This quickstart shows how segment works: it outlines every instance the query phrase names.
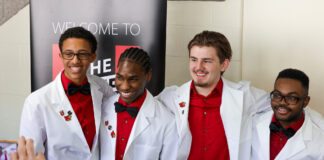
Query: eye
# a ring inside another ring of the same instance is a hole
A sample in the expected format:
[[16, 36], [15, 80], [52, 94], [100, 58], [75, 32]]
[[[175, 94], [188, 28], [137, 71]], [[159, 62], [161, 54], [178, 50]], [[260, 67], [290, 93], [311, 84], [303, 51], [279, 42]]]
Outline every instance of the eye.
[[211, 60], [205, 60], [202, 62], [207, 63], [211, 63]]
[[134, 82], [135, 82], [139, 79], [137, 78], [133, 77], [128, 80]]
[[195, 62], [198, 60], [195, 58], [190, 58], [190, 61]]
[[282, 95], [278, 93], [274, 93], [271, 95], [271, 99], [277, 100], [281, 100], [282, 99]]
[[119, 81], [123, 81], [123, 77], [119, 75], [116, 75], [116, 79]]
[[75, 54], [72, 52], [63, 52], [63, 54], [67, 56], [71, 56]]
[[300, 98], [293, 96], [289, 96], [286, 98], [290, 101], [294, 102], [298, 100]]

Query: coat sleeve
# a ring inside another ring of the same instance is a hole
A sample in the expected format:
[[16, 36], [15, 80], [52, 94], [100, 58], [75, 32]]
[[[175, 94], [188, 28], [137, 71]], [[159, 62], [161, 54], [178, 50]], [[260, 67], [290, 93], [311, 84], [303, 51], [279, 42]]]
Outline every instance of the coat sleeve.
[[167, 109], [168, 110], [173, 114], [175, 114], [176, 111], [177, 113], [176, 107], [174, 107], [173, 100], [173, 99], [176, 95], [176, 91], [178, 87], [176, 86], [172, 86], [165, 88], [160, 94], [155, 97], [155, 99], [162, 103]]
[[44, 124], [43, 115], [40, 109], [39, 110], [39, 105], [29, 98], [27, 98], [24, 104], [24, 105], [21, 118], [20, 129], [20, 136], [24, 136], [26, 139], [30, 138], [34, 140], [34, 151], [35, 153], [39, 152], [43, 152], [43, 154], [45, 150], [46, 136], [46, 132]]
[[245, 97], [247, 101], [250, 101], [244, 103], [249, 103], [250, 107], [248, 107], [249, 109], [248, 113], [249, 113], [252, 115], [257, 114], [264, 113], [270, 110], [271, 110], [270, 99], [270, 95], [263, 90], [252, 87], [249, 87], [249, 93], [246, 95], [244, 96], [248, 96], [250, 97]]
[[109, 86], [108, 82], [103, 79], [99, 77], [95, 76], [92, 75], [92, 76], [99, 85], [100, 86], [100, 90], [103, 94], [103, 102], [108, 99], [112, 96], [116, 94], [113, 90], [113, 88]]
[[164, 137], [162, 151], [160, 155], [160, 159], [163, 160], [176, 160], [178, 149], [178, 142], [179, 138], [177, 132], [176, 124], [174, 118], [172, 118], [172, 120], [171, 124], [169, 124], [165, 132], [165, 136]]

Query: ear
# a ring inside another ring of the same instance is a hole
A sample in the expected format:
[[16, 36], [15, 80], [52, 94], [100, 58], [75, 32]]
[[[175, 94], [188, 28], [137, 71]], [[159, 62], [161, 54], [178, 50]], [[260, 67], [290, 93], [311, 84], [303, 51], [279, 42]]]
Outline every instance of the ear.
[[152, 68], [146, 75], [146, 80], [148, 83], [151, 79], [152, 75]]
[[96, 59], [96, 53], [92, 53], [94, 54], [91, 54], [91, 57], [90, 62], [94, 62]]
[[63, 57], [61, 53], [59, 53], [59, 56], [62, 61], [63, 61]]
[[310, 96], [307, 96], [304, 101], [304, 105], [303, 108], [305, 108], [308, 104], [310, 100]]
[[225, 59], [223, 63], [221, 65], [221, 72], [225, 72], [225, 71], [229, 66], [229, 61], [230, 63], [229, 59]]

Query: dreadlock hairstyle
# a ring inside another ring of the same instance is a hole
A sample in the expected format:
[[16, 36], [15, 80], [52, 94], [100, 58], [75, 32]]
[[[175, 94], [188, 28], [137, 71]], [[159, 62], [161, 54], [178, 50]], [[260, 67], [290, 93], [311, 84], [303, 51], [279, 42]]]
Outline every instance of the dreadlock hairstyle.
[[145, 72], [146, 75], [152, 68], [152, 66], [151, 62], [150, 57], [147, 52], [142, 49], [138, 48], [132, 48], [134, 47], [130, 48], [129, 48], [122, 53], [119, 59], [118, 64], [122, 62], [127, 60], [128, 61], [134, 62], [141, 65]]

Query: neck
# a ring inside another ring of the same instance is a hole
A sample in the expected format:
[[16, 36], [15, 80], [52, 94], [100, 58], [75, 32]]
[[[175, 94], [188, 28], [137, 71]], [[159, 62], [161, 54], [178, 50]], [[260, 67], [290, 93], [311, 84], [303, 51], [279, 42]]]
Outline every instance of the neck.
[[72, 78], [67, 75], [64, 73], [65, 77], [77, 85], [82, 85], [80, 84], [84, 81], [85, 77], [86, 76], [84, 76], [80, 78]]

